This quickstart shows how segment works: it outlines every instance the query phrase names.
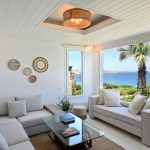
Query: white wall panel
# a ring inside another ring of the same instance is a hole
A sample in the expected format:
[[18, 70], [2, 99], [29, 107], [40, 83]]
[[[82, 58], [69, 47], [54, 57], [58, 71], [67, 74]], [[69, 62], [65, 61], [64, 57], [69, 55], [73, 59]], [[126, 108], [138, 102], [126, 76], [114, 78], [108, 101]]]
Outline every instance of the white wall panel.
[[[46, 43], [30, 41], [14, 40], [0, 40], [0, 97], [5, 96], [21, 96], [26, 95], [41, 94], [43, 95], [43, 99], [45, 104], [53, 103], [57, 103], [58, 101], [58, 97], [66, 95], [65, 94], [65, 86], [66, 88], [65, 79], [65, 50], [63, 46], [61, 44], [52, 42]], [[92, 74], [91, 70], [92, 66], [92, 57], [89, 53], [85, 53], [85, 94], [83, 97], [72, 100], [75, 102], [87, 102], [88, 97], [92, 92]], [[36, 73], [32, 67], [32, 62], [34, 58], [39, 56], [44, 57], [48, 60], [49, 64], [49, 67], [47, 71], [43, 73]], [[37, 76], [37, 82], [33, 83], [29, 83], [27, 77], [23, 75], [22, 71], [24, 67], [28, 67], [32, 68], [32, 74]], [[21, 66], [19, 70], [15, 71], [10, 70], [7, 65], [8, 61], [13, 58], [19, 60], [21, 64]]]

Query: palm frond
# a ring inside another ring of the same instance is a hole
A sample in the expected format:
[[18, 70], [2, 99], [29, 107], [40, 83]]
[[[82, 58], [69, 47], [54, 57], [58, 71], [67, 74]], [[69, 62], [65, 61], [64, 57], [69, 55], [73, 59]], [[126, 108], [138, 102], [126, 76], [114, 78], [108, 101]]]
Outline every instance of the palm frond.
[[144, 48], [144, 50], [143, 54], [147, 56], [150, 56], [150, 47], [149, 43], [144, 43], [143, 50]]
[[140, 55], [136, 57], [135, 58], [136, 62], [139, 63], [145, 63], [147, 61], [147, 57], [144, 55]]
[[129, 56], [127, 51], [124, 51], [120, 53], [119, 60], [122, 61], [125, 59], [129, 58], [127, 57]]
[[127, 49], [129, 56], [133, 56], [136, 52], [136, 48], [135, 45], [129, 45], [129, 48]]

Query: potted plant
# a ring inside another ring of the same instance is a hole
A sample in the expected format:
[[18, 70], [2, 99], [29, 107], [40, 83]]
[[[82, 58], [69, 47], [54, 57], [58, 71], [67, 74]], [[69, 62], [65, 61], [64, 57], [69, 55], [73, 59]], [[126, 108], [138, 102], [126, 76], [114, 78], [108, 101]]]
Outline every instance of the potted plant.
[[71, 104], [68, 97], [64, 96], [64, 97], [58, 99], [60, 100], [58, 104], [57, 105], [58, 107], [62, 109], [62, 110], [67, 112], [68, 111], [71, 109]]

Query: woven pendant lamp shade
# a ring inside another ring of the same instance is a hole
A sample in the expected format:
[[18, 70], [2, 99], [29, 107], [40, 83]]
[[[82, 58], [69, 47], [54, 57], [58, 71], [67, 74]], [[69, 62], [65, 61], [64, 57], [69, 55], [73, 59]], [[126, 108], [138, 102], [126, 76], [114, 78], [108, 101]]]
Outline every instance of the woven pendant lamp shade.
[[91, 22], [90, 20], [91, 14], [89, 11], [79, 8], [72, 8], [74, 9], [70, 9], [64, 12], [63, 14], [64, 20], [63, 22], [64, 26], [68, 27], [77, 28], [85, 28], [89, 26], [90, 26]]

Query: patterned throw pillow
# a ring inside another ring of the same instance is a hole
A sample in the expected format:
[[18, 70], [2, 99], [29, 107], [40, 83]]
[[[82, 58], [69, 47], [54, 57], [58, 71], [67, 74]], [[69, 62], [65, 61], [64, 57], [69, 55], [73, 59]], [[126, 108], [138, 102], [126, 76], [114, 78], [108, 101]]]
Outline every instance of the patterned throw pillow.
[[141, 95], [137, 94], [132, 101], [129, 106], [129, 112], [135, 115], [139, 114], [141, 111], [145, 103], [146, 99], [146, 97]]

